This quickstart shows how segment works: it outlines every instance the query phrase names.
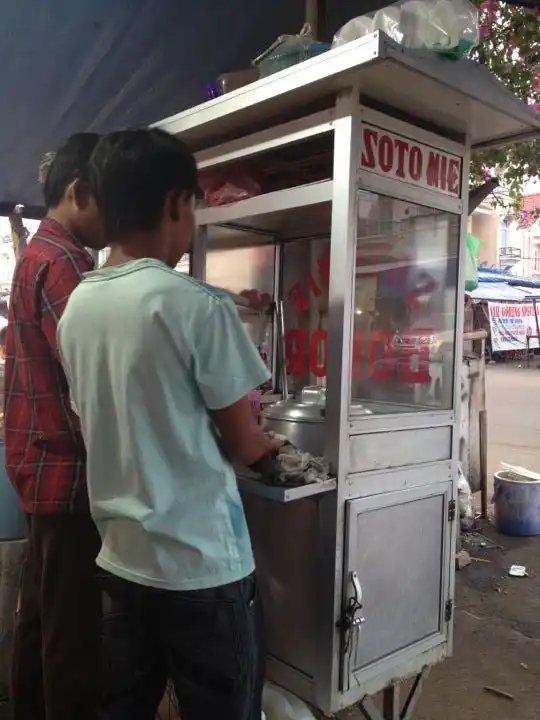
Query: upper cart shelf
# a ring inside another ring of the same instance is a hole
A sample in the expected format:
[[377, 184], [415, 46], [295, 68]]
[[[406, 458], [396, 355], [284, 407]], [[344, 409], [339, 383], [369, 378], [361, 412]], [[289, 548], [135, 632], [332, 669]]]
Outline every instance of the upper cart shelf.
[[333, 182], [328, 180], [269, 193], [222, 206], [205, 208], [197, 211], [197, 221], [199, 226], [209, 226], [209, 242], [225, 247], [229, 239], [234, 240], [234, 246], [238, 246], [244, 236], [246, 243], [251, 245], [272, 240], [278, 236], [285, 239], [305, 237], [322, 232], [329, 233], [330, 227], [332, 192]]
[[362, 97], [430, 123], [458, 136], [469, 132], [473, 148], [483, 148], [540, 136], [540, 123], [531, 110], [500, 83], [488, 70], [472, 61], [464, 59], [452, 61], [427, 53], [404, 49], [382, 33], [378, 32], [333, 50], [244, 87], [236, 91], [161, 121], [155, 125], [174, 134], [180, 134], [197, 150], [237, 137], [264, 121], [276, 121], [293, 109], [331, 97], [357, 83]]

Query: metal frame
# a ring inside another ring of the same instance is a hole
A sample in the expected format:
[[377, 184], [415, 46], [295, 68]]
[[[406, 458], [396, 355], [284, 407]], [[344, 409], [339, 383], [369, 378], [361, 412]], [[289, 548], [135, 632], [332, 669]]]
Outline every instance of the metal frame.
[[423, 685], [430, 669], [427, 667], [417, 674], [402, 706], [400, 700], [400, 683], [397, 681], [383, 691], [382, 713], [376, 706], [370, 696], [366, 696], [359, 702], [359, 708], [364, 716], [365, 720], [412, 720], [413, 716], [415, 710], [423, 689]]
[[287, 123], [269, 128], [260, 132], [196, 153], [196, 157], [199, 169], [202, 170], [243, 159], [287, 145], [294, 144], [333, 130], [334, 116], [334, 108], [311, 115], [302, 117]]
[[[459, 434], [457, 430], [460, 426], [462, 409], [461, 396], [462, 350], [463, 346], [464, 324], [465, 284], [465, 274], [467, 247], [468, 217], [468, 194], [467, 190], [468, 184], [471, 149], [469, 136], [465, 140], [462, 177], [463, 199], [463, 211], [461, 221], [461, 228], [459, 253], [456, 303], [457, 307], [456, 317], [457, 321], [455, 334], [456, 342], [455, 353], [454, 386], [455, 430], [453, 436], [452, 469], [453, 477], [457, 478], [457, 465], [459, 461]], [[449, 566], [449, 593], [453, 598], [455, 591], [455, 553], [458, 528], [456, 522], [452, 528], [451, 543], [451, 556]], [[452, 624], [449, 629], [449, 636], [448, 641], [450, 654], [452, 652], [454, 631]], [[454, 495], [453, 499], [457, 504], [457, 482], [454, 487]]]
[[[474, 108], [483, 107], [494, 119], [503, 116], [514, 123], [504, 133], [494, 134], [489, 127], [482, 127], [483, 135], [473, 139], [475, 147], [484, 148], [513, 141], [532, 139], [540, 133], [540, 124], [531, 111], [485, 69], [470, 61], [462, 60], [455, 63], [442, 62], [434, 56], [407, 50], [391, 40], [380, 31], [347, 44], [216, 99], [163, 120], [154, 125], [173, 134], [183, 134], [186, 139], [196, 142], [213, 137], [219, 142], [228, 139], [227, 135], [249, 126], [250, 122], [270, 112], [275, 116], [290, 107], [293, 102], [298, 106], [332, 95], [336, 96], [346, 88], [367, 78], [374, 68], [405, 74], [411, 82], [414, 78], [431, 87], [444, 87], [447, 91], [445, 112], [440, 117], [447, 116], [447, 125], [453, 109], [453, 118], [460, 116], [459, 127], [447, 127], [452, 133], [460, 135], [471, 120]], [[456, 100], [460, 106], [460, 112], [456, 114]], [[392, 104], [390, 96], [386, 104]]]
[[[483, 69], [473, 71], [472, 63], [443, 63], [401, 48], [377, 33], [157, 124], [170, 132], [182, 135], [197, 148], [200, 168], [208, 169], [251, 157], [330, 132], [334, 133], [333, 179], [328, 181], [279, 191], [222, 207], [198, 209], [199, 237], [192, 254], [192, 275], [204, 281], [209, 225], [223, 225], [237, 232], [260, 235], [275, 244], [274, 297], [282, 295], [283, 241], [300, 238], [277, 238], [271, 214], [331, 202], [330, 282], [328, 306], [328, 338], [326, 454], [337, 474], [337, 486], [329, 485], [314, 500], [308, 492], [264, 492], [267, 501], [316, 503], [318, 514], [318, 546], [313, 548], [319, 578], [316, 608], [317, 655], [308, 673], [287, 664], [287, 658], [269, 657], [268, 664], [274, 678], [328, 713], [359, 701], [366, 720], [410, 720], [428, 666], [443, 659], [451, 649], [452, 625], [445, 624], [438, 633], [372, 663], [358, 673], [358, 686], [341, 693], [339, 679], [342, 638], [337, 628], [348, 591], [345, 577], [346, 511], [348, 501], [361, 498], [362, 505], [384, 507], [410, 497], [446, 496], [448, 503], [456, 499], [455, 479], [459, 445], [460, 388], [467, 216], [467, 192], [471, 139], [464, 128], [477, 121], [477, 144], [491, 145], [495, 131], [487, 127], [478, 133], [479, 105], [485, 105], [497, 120], [498, 132], [515, 129], [515, 136], [540, 133], [540, 122], [500, 86], [491, 82]], [[453, 410], [424, 409], [375, 417], [356, 416], [350, 402], [353, 332], [358, 188], [401, 200], [462, 216], [456, 313]], [[463, 158], [461, 198], [456, 198], [364, 171], [359, 166], [364, 121]], [[410, 464], [380, 471], [373, 469], [355, 472], [350, 463], [351, 443], [372, 434], [405, 431], [439, 431], [442, 427], [452, 431], [447, 457], [424, 463], [420, 454]], [[401, 96], [388, 116], [359, 104], [370, 78], [387, 79], [387, 89], [399, 96], [401, 88], [389, 79], [394, 71], [399, 78], [416, 78], [422, 87], [445, 87], [437, 117], [444, 120], [440, 134], [424, 130], [429, 119], [424, 98], [423, 117], [404, 123], [411, 93]], [[450, 521], [442, 539], [444, 550], [441, 602], [453, 596], [455, 524]], [[411, 694], [400, 709], [397, 679], [417, 675]], [[385, 689], [382, 715], [367, 696]], [[301, 116], [311, 101], [329, 109]], [[242, 481], [246, 491], [253, 492], [249, 482]], [[463, 138], [463, 145], [447, 138]]]
[[455, 425], [455, 412], [446, 410], [418, 410], [413, 413], [392, 414], [377, 416], [354, 415], [354, 407], [351, 406], [349, 418], [349, 431], [350, 435], [408, 429], [421, 429]]
[[[452, 460], [432, 464], [350, 475], [349, 442], [356, 435], [411, 429], [432, 429], [456, 426], [456, 411], [426, 410], [375, 417], [355, 417], [350, 404], [350, 369], [352, 358], [353, 304], [355, 276], [357, 205], [357, 188], [366, 189], [391, 197], [457, 214], [463, 209], [461, 201], [407, 184], [362, 172], [359, 168], [363, 120], [418, 141], [462, 156], [455, 143], [398, 120], [361, 107], [358, 85], [338, 96], [335, 110], [323, 114], [326, 119], [321, 125], [319, 115], [302, 119], [294, 125], [295, 134], [280, 139], [279, 130], [292, 130], [287, 124], [207, 152], [203, 155], [207, 167], [228, 162], [233, 158], [246, 157], [306, 136], [334, 130], [334, 171], [332, 180], [271, 193], [225, 207], [198, 210], [201, 240], [195, 245], [193, 257], [194, 272], [203, 280], [208, 225], [221, 224], [246, 233], [263, 233], [276, 247], [274, 290], [276, 297], [282, 293], [280, 243], [271, 230], [266, 230], [255, 220], [270, 213], [332, 201], [330, 278], [328, 323], [329, 343], [327, 382], [328, 391], [326, 453], [337, 473], [337, 490], [319, 496], [321, 534], [319, 552], [322, 583], [318, 606], [320, 633], [315, 676], [311, 679], [275, 658], [268, 658], [274, 675], [319, 707], [329, 711], [358, 701], [360, 691], [377, 692], [395, 677], [396, 661], [403, 675], [418, 672], [427, 664], [438, 661], [447, 654], [447, 633], [443, 631], [362, 670], [361, 686], [342, 693], [337, 689], [341, 652], [341, 635], [334, 630], [340, 615], [347, 582], [344, 578], [345, 507], [348, 500], [363, 496], [368, 503], [387, 503], [387, 494], [394, 493], [398, 502], [403, 492], [423, 498], [452, 488]], [[280, 503], [298, 499], [269, 492], [256, 492]], [[445, 570], [441, 598], [446, 598], [450, 580]], [[254, 491], [250, 483], [242, 480], [239, 485], [247, 492]], [[449, 537], [446, 532], [442, 542], [447, 556]], [[331, 127], [325, 124], [331, 116]]]
[[[352, 358], [353, 304], [357, 221], [356, 200], [357, 174], [361, 145], [360, 105], [358, 88], [354, 86], [337, 98], [335, 121], [332, 219], [330, 253], [330, 285], [329, 290], [327, 383], [328, 393], [326, 416], [326, 455], [336, 472], [338, 484], [335, 497], [322, 499], [321, 522], [324, 537], [332, 540], [332, 552], [327, 548], [322, 548], [321, 576], [334, 580], [322, 585], [319, 605], [322, 625], [320, 638], [321, 648], [315, 691], [318, 706], [325, 708], [331, 708], [338, 683], [339, 664], [336, 660], [341, 652], [341, 636], [335, 630], [342, 608], [344, 521], [344, 498], [345, 480], [348, 474], [348, 435], [347, 430], [350, 389], [350, 367]], [[330, 624], [327, 618], [334, 618]]]
[[413, 488], [420, 488], [452, 482], [452, 464], [450, 459], [444, 461], [366, 472], [360, 472], [351, 474], [347, 477], [346, 484], [345, 500], [356, 499], [366, 497], [373, 497], [385, 493], [392, 493], [409, 490]]

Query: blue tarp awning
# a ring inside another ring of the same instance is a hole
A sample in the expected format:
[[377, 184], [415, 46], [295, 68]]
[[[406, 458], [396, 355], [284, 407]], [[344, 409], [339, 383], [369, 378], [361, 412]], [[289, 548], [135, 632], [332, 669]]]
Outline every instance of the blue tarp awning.
[[495, 302], [514, 301], [522, 302], [525, 301], [540, 300], [540, 291], [535, 289], [510, 285], [505, 282], [484, 282], [480, 281], [478, 287], [473, 291], [467, 292], [467, 295], [474, 300], [491, 301]]
[[505, 283], [512, 286], [516, 286], [528, 288], [540, 288], [540, 280], [533, 279], [525, 277], [517, 276], [513, 275], [502, 270], [493, 269], [489, 270], [478, 269], [478, 277], [479, 283]]
[[[0, 30], [0, 102], [0, 215], [9, 213], [16, 202], [28, 207], [41, 205], [41, 194], [37, 179], [39, 160], [43, 153], [54, 149], [71, 133], [90, 130], [101, 132], [126, 126], [152, 123], [205, 100], [205, 85], [224, 72], [244, 69], [282, 33], [298, 33], [304, 21], [305, 0], [235, 0], [188, 3], [172, 0], [96, 0], [92, 2], [74, 2], [70, 0], [3, 0]], [[328, 0], [320, 2], [322, 34], [328, 39], [347, 19], [387, 5], [389, 0]]]
[[480, 282], [477, 288], [473, 291], [466, 293], [474, 300], [479, 300], [499, 302], [508, 301], [522, 301], [529, 298], [524, 292], [510, 286], [503, 282]]

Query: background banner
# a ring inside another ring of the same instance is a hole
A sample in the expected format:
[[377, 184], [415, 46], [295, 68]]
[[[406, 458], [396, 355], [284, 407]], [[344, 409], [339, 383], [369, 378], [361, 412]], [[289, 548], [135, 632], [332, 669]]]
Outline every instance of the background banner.
[[[526, 336], [531, 336], [529, 348], [538, 348], [537, 329], [533, 302], [488, 302], [489, 316], [491, 334], [492, 352], [499, 352], [526, 349]], [[537, 303], [537, 314], [540, 314], [540, 303]]]

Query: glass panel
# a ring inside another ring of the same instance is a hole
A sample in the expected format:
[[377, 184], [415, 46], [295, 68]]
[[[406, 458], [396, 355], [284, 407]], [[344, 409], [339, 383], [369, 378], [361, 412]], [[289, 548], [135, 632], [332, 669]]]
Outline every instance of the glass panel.
[[328, 288], [330, 239], [310, 240], [305, 240], [286, 243], [283, 249], [283, 286], [285, 337], [285, 349], [290, 392], [298, 393], [306, 386], [326, 384]]
[[273, 298], [274, 289], [275, 247], [268, 245], [254, 247], [247, 247], [228, 249], [208, 249], [206, 259], [206, 283], [225, 290], [237, 296], [237, 308], [241, 319], [270, 370], [273, 366], [272, 350], [273, 346], [272, 330], [273, 330], [272, 316], [269, 312]]
[[353, 405], [360, 405], [377, 414], [452, 408], [458, 255], [460, 224], [459, 216], [360, 191], [358, 202], [358, 221], [351, 396]]

